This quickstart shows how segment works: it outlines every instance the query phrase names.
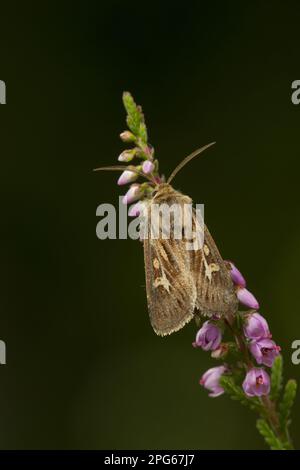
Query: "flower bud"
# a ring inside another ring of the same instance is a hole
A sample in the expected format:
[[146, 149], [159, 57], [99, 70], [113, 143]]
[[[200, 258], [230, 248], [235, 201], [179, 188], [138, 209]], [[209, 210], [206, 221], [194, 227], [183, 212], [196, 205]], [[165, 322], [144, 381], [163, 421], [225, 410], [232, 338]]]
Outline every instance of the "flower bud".
[[269, 376], [264, 369], [256, 368], [252, 368], [254, 369], [249, 370], [242, 385], [244, 391], [246, 395], [250, 397], [257, 396], [268, 395], [270, 391], [270, 380]]
[[133, 184], [124, 196], [122, 202], [127, 205], [140, 199], [142, 192], [139, 184]]
[[120, 135], [120, 137], [123, 142], [128, 142], [126, 143], [133, 142], [135, 141], [135, 137], [131, 132], [126, 130], [127, 131], [122, 132]]
[[259, 304], [258, 302], [252, 293], [245, 288], [243, 287], [238, 287], [237, 290], [237, 296], [239, 301], [246, 306], [253, 309], [257, 309], [259, 308]]
[[121, 153], [118, 158], [118, 161], [123, 162], [130, 162], [134, 157], [136, 153], [136, 149], [132, 149], [130, 150], [126, 150]]
[[152, 173], [155, 167], [154, 163], [153, 162], [149, 160], [145, 160], [143, 163], [142, 168], [143, 173], [148, 174]]
[[130, 207], [128, 214], [131, 217], [138, 217], [141, 213], [143, 209], [143, 203], [139, 201], [140, 202], [138, 202]]
[[244, 332], [245, 336], [249, 339], [256, 340], [263, 338], [270, 338], [271, 336], [268, 324], [264, 317], [257, 312], [245, 316], [245, 320], [244, 327]]
[[195, 343], [193, 343], [194, 347], [200, 347], [205, 351], [217, 349], [220, 344], [222, 337], [221, 331], [217, 326], [207, 320], [203, 325], [201, 329], [197, 333]]
[[223, 366], [218, 366], [220, 367], [215, 367], [210, 369], [205, 372], [201, 378], [199, 383], [205, 388], [212, 392], [208, 395], [211, 397], [216, 397], [224, 393], [224, 389], [220, 386], [219, 381], [223, 373], [225, 372], [226, 368]]
[[213, 351], [212, 350], [211, 357], [215, 359], [219, 359], [223, 358], [227, 355], [229, 351], [229, 347], [227, 343], [221, 343], [218, 348]]
[[256, 341], [251, 341], [249, 348], [251, 353], [256, 360], [258, 364], [262, 364], [272, 368], [275, 358], [280, 354], [280, 347], [275, 344], [275, 342], [267, 338]]
[[246, 282], [242, 274], [241, 273], [231, 261], [229, 261], [231, 268], [230, 272], [231, 278], [234, 284], [238, 286], [244, 287], [246, 286]]
[[139, 174], [129, 170], [125, 170], [121, 175], [118, 180], [118, 185], [123, 185], [131, 183], [135, 181], [138, 178]]
[[146, 147], [144, 148], [145, 154], [151, 157], [152, 157], [154, 153], [154, 149], [152, 145], [148, 143]]

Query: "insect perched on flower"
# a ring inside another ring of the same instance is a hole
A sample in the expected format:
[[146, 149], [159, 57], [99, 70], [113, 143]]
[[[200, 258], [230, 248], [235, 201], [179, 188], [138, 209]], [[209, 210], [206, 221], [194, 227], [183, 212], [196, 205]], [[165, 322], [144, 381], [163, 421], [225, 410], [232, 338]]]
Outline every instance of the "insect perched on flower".
[[[121, 132], [121, 140], [134, 143], [135, 147], [120, 154], [119, 161], [128, 163], [137, 158], [144, 160], [142, 164], [136, 165], [103, 167], [96, 170], [113, 170], [122, 171], [118, 185], [133, 183], [123, 198], [125, 205], [140, 201], [131, 208], [128, 215], [136, 216], [142, 211], [147, 220], [146, 234], [143, 238], [147, 297], [150, 320], [154, 331], [159, 335], [164, 336], [179, 330], [194, 317], [196, 312], [208, 317], [217, 314], [223, 317], [234, 314], [237, 309], [238, 301], [233, 282], [230, 275], [230, 265], [223, 260], [205, 224], [202, 230], [203, 242], [200, 247], [195, 245], [193, 249], [186, 249], [187, 229], [183, 221], [183, 236], [179, 238], [174, 236], [174, 229], [170, 230], [168, 238], [164, 236], [163, 229], [158, 231], [158, 236], [153, 236], [153, 220], [154, 206], [180, 207], [181, 214], [185, 214], [185, 206], [193, 204], [191, 198], [174, 189], [171, 185], [173, 179], [186, 163], [214, 144], [208, 144], [187, 157], [176, 167], [167, 180], [158, 171], [158, 161], [154, 157], [154, 149], [148, 142], [147, 131], [141, 107], [136, 105], [131, 95], [126, 92], [122, 95], [127, 114], [127, 123], [130, 131]], [[201, 231], [196, 215], [195, 209], [192, 209], [192, 233]], [[135, 181], [141, 176], [148, 181], [141, 184]], [[174, 217], [169, 220], [173, 229], [175, 224]], [[162, 220], [158, 218], [158, 223]]]
[[[143, 114], [129, 93], [123, 93], [123, 99], [127, 114], [128, 129], [120, 134], [122, 141], [134, 144], [134, 148], [123, 151], [117, 160], [127, 164], [136, 159], [143, 160], [136, 165], [110, 166], [97, 169], [123, 171], [117, 182], [120, 186], [131, 184], [122, 201], [129, 206], [129, 216], [139, 217], [140, 228], [139, 235], [144, 247], [147, 298], [151, 324], [157, 334], [163, 336], [177, 331], [193, 318], [197, 319], [198, 331], [193, 346], [209, 352], [213, 359], [225, 361], [223, 365], [211, 368], [204, 373], [199, 382], [209, 393], [209, 397], [218, 397], [225, 393], [258, 413], [257, 428], [272, 450], [293, 449], [288, 429], [290, 422], [290, 411], [294, 401], [297, 385], [294, 379], [286, 383], [281, 399], [282, 379], [282, 358], [279, 347], [272, 339], [267, 320], [256, 310], [260, 307], [257, 299], [246, 287], [246, 279], [232, 262], [223, 260], [208, 230], [189, 197], [174, 189], [171, 184], [176, 174], [192, 159], [214, 144], [208, 144], [185, 158], [166, 179], [158, 172], [158, 161], [154, 156], [154, 149], [149, 143]], [[238, 304], [249, 309], [238, 311]], [[229, 332], [233, 341], [225, 340]], [[139, 177], [143, 177], [147, 181], [139, 182]], [[271, 368], [271, 377], [265, 368]], [[168, 216], [164, 220], [165, 208]]]

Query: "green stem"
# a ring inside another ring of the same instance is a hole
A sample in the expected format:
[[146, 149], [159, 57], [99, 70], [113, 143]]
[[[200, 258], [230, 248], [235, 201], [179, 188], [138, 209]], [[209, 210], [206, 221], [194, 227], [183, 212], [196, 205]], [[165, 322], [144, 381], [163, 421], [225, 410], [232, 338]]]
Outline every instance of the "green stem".
[[[274, 400], [273, 402], [267, 394], [266, 396], [262, 396], [260, 399], [261, 403], [264, 408], [265, 416], [267, 419], [272, 429], [276, 435], [283, 445], [285, 444], [287, 439], [281, 429], [280, 424], [278, 413], [276, 409], [276, 406]], [[291, 445], [290, 441], [289, 444]]]

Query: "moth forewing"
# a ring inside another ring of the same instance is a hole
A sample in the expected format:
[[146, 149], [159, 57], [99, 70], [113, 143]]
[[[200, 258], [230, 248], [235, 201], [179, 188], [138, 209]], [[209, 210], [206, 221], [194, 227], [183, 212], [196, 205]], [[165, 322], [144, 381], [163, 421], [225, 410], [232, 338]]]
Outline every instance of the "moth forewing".
[[[144, 241], [144, 251], [148, 308], [152, 327], [157, 334], [163, 336], [177, 331], [193, 318], [197, 293], [193, 272], [191, 270], [190, 257], [185, 245], [186, 241], [181, 235], [176, 227], [176, 211], [171, 212], [172, 217], [167, 220], [157, 217], [157, 209], [154, 205], [164, 204], [170, 207], [178, 205], [180, 209], [177, 213], [182, 219], [184, 212], [184, 204], [192, 201], [188, 197], [180, 194], [168, 185], [162, 185], [157, 194], [148, 205], [148, 236]], [[156, 226], [151, 230], [151, 226], [162, 222], [162, 228], [158, 230]], [[169, 222], [169, 237], [165, 238], [166, 228]], [[160, 234], [156, 239], [151, 236], [153, 232]], [[152, 221], [152, 208], [157, 218]]]
[[[210, 316], [214, 314], [224, 316], [234, 313], [237, 309], [237, 300], [227, 266], [223, 260], [207, 228], [204, 224], [202, 215], [191, 209], [192, 199], [176, 191], [168, 184], [162, 184], [155, 195], [147, 205], [147, 235], [144, 241], [144, 251], [148, 308], [152, 327], [157, 334], [163, 336], [177, 331], [193, 318], [196, 308], [203, 316]], [[171, 208], [175, 205], [180, 207], [180, 218], [176, 220], [176, 211], [171, 211], [172, 218], [163, 219], [164, 211], [159, 212], [157, 208], [161, 205]], [[166, 222], [170, 224], [168, 237], [164, 236], [167, 232], [163, 226]], [[191, 228], [188, 224], [189, 210], [192, 210], [192, 217]], [[176, 223], [183, 222], [181, 233], [176, 229]], [[155, 213], [155, 220], [151, 215]]]
[[[191, 251], [191, 267], [194, 273], [197, 292], [196, 307], [202, 315], [209, 316], [216, 314], [223, 316], [234, 314], [237, 310], [238, 303], [234, 288], [227, 265], [222, 258], [216, 245], [206, 226], [204, 224], [204, 243], [202, 249]], [[196, 218], [194, 215], [196, 224]]]
[[184, 234], [186, 242], [186, 249], [189, 251], [197, 251], [203, 248], [204, 242], [204, 232], [205, 228], [203, 214], [203, 208], [198, 207], [199, 205], [194, 209], [190, 203], [189, 205], [185, 205], [184, 216]]

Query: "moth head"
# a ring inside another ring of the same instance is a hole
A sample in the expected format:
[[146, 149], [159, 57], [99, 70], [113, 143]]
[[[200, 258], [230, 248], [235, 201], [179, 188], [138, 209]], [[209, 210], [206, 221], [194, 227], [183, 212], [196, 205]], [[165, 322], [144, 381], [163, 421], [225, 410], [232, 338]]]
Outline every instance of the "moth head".
[[161, 195], [165, 195], [173, 193], [174, 191], [173, 187], [168, 183], [164, 182], [160, 183], [154, 188], [154, 189], [151, 195], [153, 196], [151, 197], [158, 197]]

